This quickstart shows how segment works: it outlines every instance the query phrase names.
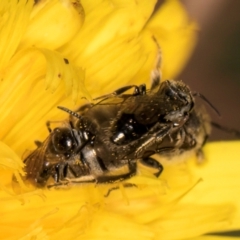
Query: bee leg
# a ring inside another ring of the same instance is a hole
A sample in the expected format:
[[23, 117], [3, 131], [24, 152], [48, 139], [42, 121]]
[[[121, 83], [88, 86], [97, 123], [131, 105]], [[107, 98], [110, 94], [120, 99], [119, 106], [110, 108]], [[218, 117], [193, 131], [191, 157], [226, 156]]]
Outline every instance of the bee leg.
[[65, 179], [68, 168], [68, 164], [64, 163], [60, 163], [55, 166], [55, 170], [54, 179], [56, 183], [60, 182], [63, 179]]
[[[123, 95], [123, 93], [127, 91], [132, 88], [134, 88], [134, 90], [133, 94], [129, 94], [130, 97], [131, 96], [142, 95], [146, 94], [146, 85], [144, 84], [142, 84], [138, 86], [136, 85], [130, 85], [122, 87], [109, 94], [103, 95], [94, 99], [95, 100], [99, 100], [101, 99], [103, 101], [109, 98], [115, 97], [118, 96]], [[124, 95], [126, 96], [128, 96], [128, 95]]]
[[152, 71], [151, 74], [151, 85], [150, 89], [153, 90], [159, 87], [161, 80], [161, 73], [160, 69], [162, 60], [162, 56], [161, 49], [155, 37], [153, 35], [153, 40], [154, 40], [157, 46], [157, 51], [158, 49], [157, 55], [155, 67]]
[[102, 183], [114, 183], [118, 182], [123, 181], [130, 178], [135, 175], [136, 175], [136, 172], [137, 166], [136, 162], [129, 162], [128, 167], [129, 165], [129, 172], [128, 172], [124, 174], [118, 175], [104, 176], [100, 176], [96, 178], [96, 182], [97, 184]]
[[157, 177], [159, 177], [162, 172], [164, 168], [163, 168], [162, 164], [161, 164], [156, 160], [152, 158], [148, 157], [149, 158], [144, 158], [140, 160], [141, 163], [146, 166], [152, 168], [159, 170], [155, 173], [153, 174]]
[[37, 140], [34, 141], [35, 144], [38, 148], [42, 146], [43, 144], [41, 141]]
[[204, 154], [203, 149], [202, 149], [204, 145], [205, 145], [207, 141], [209, 136], [207, 135], [209, 134], [206, 134], [202, 143], [199, 149], [196, 150], [197, 163], [200, 164], [202, 164], [204, 162], [205, 158]]
[[[108, 197], [111, 193], [112, 191], [117, 190], [121, 187], [118, 186], [110, 188], [106, 194], [105, 193], [104, 197]], [[123, 183], [123, 187], [127, 187], [125, 188], [130, 187], [136, 187], [137, 189], [137, 185], [136, 184], [128, 183]]]
[[119, 188], [119, 186], [114, 187], [110, 188], [104, 196], [104, 197], [108, 197], [111, 193], [112, 191], [120, 189]]
[[60, 121], [47, 121], [46, 124], [46, 126], [50, 134], [52, 131], [52, 129], [50, 125], [53, 123], [63, 123]]
[[60, 188], [64, 186], [67, 186], [68, 184], [68, 182], [59, 182], [57, 183], [56, 183], [48, 185], [47, 186], [48, 189], [55, 188], [61, 187]]
[[203, 149], [199, 149], [196, 151], [197, 163], [198, 164], [202, 164], [204, 162], [205, 158], [204, 154], [202, 150]]
[[51, 125], [50, 121], [47, 121], [46, 124], [46, 126], [50, 134], [52, 131], [52, 130], [50, 126]]
[[67, 178], [62, 179], [64, 180], [58, 180], [60, 181], [53, 184], [47, 186], [49, 189], [55, 187], [61, 188], [62, 187], [81, 184], [96, 183], [96, 179], [92, 176], [88, 177], [83, 177], [82, 179], [74, 178], [75, 179]]
[[161, 126], [160, 124], [156, 124], [149, 132], [153, 132], [154, 129], [161, 127], [156, 133], [149, 135], [151, 134], [147, 134], [144, 138], [141, 138], [144, 140], [142, 144], [138, 147], [136, 148], [134, 157], [137, 159], [139, 159], [143, 157], [142, 153], [152, 146], [157, 144], [157, 145], [163, 141], [163, 139], [171, 133], [172, 127], [171, 125], [165, 125]]

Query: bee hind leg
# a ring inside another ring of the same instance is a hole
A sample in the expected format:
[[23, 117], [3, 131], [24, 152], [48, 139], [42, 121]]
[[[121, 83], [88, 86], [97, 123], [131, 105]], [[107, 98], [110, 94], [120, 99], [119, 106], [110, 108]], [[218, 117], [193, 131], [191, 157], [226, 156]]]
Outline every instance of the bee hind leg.
[[114, 183], [118, 182], [123, 181], [130, 178], [135, 175], [136, 175], [136, 172], [137, 166], [136, 162], [128, 162], [129, 172], [119, 175], [111, 175], [99, 176], [96, 178], [96, 182], [99, 184], [100, 183]]
[[141, 163], [146, 166], [152, 168], [159, 170], [155, 173], [153, 174], [157, 177], [159, 177], [163, 170], [164, 169], [161, 163], [160, 163], [156, 160], [152, 158], [148, 157], [149, 158], [144, 158], [140, 160]]
[[82, 178], [76, 178], [72, 179], [68, 178], [64, 178], [64, 179], [47, 186], [49, 189], [52, 188], [57, 188], [70, 187], [70, 186], [83, 184], [96, 183], [96, 179], [92, 176], [86, 177], [85, 176]]

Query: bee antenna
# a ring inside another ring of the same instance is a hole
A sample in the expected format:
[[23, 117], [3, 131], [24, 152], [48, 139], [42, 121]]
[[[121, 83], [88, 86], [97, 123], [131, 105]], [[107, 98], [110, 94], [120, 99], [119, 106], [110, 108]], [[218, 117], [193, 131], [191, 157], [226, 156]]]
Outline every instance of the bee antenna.
[[57, 106], [57, 108], [68, 113], [73, 116], [79, 119], [82, 119], [82, 116], [75, 112], [74, 112], [67, 108], [61, 106]]
[[197, 92], [193, 93], [193, 96], [195, 96], [199, 97], [205, 101], [215, 112], [220, 118], [221, 116], [221, 114], [220, 113], [214, 105], [203, 95]]

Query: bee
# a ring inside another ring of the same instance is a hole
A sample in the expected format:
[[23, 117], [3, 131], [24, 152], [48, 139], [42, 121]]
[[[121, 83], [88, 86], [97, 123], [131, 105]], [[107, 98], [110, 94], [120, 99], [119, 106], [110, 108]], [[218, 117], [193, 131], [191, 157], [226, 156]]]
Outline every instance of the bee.
[[[195, 105], [195, 98], [189, 87], [181, 81], [172, 80], [160, 81], [161, 75], [159, 71], [160, 61], [159, 53], [156, 66], [152, 73], [152, 83], [150, 89], [147, 89], [145, 84], [124, 86], [109, 94], [101, 96], [95, 99], [96, 103], [92, 103], [81, 106], [76, 112], [63, 107], [57, 107], [69, 114], [69, 118], [60, 126], [54, 129], [49, 128], [50, 133], [46, 140], [24, 160], [26, 173], [25, 180], [38, 187], [51, 186], [62, 186], [70, 183], [77, 184], [94, 182], [98, 183], [108, 183], [122, 181], [136, 175], [138, 162], [154, 169], [157, 178], [163, 170], [163, 166], [150, 156], [157, 154], [171, 158], [189, 151], [194, 151], [199, 154], [210, 132], [210, 125], [207, 114], [202, 114]], [[133, 92], [129, 93], [132, 88]]]
[[[98, 103], [84, 105], [75, 112], [63, 107], [58, 107], [70, 115], [69, 119], [65, 121], [63, 125], [52, 130], [46, 140], [24, 160], [26, 174], [25, 179], [37, 186], [64, 185], [70, 183], [87, 183], [91, 182], [100, 183], [107, 183], [121, 181], [129, 178], [136, 174], [138, 161], [157, 170], [155, 176], [159, 176], [163, 169], [162, 165], [150, 157], [154, 154], [171, 157], [192, 150], [199, 153], [209, 134], [209, 124], [195, 107], [194, 98], [188, 86], [180, 81], [166, 80], [153, 89], [147, 91], [145, 85], [123, 87], [110, 94], [100, 97]], [[125, 173], [117, 174], [118, 170], [124, 167], [128, 169]], [[131, 88], [135, 88], [133, 94], [123, 94]]]

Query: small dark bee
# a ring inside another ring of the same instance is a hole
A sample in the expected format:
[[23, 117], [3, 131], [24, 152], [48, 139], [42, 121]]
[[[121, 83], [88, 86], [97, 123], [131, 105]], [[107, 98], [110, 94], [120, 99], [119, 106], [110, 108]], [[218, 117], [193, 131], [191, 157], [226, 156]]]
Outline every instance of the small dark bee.
[[[25, 179], [37, 186], [61, 186], [70, 183], [107, 183], [121, 181], [129, 178], [136, 174], [138, 161], [156, 170], [155, 175], [159, 176], [163, 169], [162, 165], [150, 157], [156, 153], [170, 158], [192, 150], [199, 154], [210, 132], [208, 117], [196, 108], [193, 94], [187, 85], [180, 81], [168, 80], [160, 82], [160, 74], [158, 70], [160, 63], [160, 56], [156, 68], [153, 72], [152, 83], [150, 90], [146, 90], [145, 83], [139, 86], [133, 85], [123, 87], [109, 94], [97, 98], [98, 102], [94, 104], [86, 104], [75, 112], [63, 107], [58, 107], [70, 114], [69, 120], [63, 122], [63, 126], [51, 130], [48, 138], [24, 160], [26, 174]], [[126, 93], [133, 88], [133, 94]]]

